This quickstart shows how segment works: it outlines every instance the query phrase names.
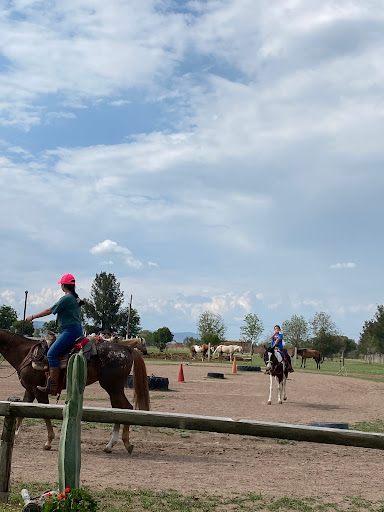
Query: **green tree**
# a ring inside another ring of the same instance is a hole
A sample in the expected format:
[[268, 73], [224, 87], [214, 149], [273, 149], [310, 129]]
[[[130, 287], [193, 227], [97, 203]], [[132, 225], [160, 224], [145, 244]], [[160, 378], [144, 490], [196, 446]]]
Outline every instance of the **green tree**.
[[309, 330], [307, 321], [305, 320], [303, 316], [292, 315], [291, 319], [287, 320], [282, 323], [282, 330], [284, 337], [284, 342], [289, 344], [295, 347], [299, 347], [304, 345], [308, 342], [309, 334]]
[[48, 333], [50, 331], [55, 333], [56, 334], [62, 333], [61, 332], [61, 328], [57, 325], [56, 320], [49, 320], [51, 321], [44, 322], [41, 329], [44, 334]]
[[211, 333], [212, 334], [217, 334], [220, 341], [225, 341], [225, 333], [227, 329], [226, 325], [224, 323], [223, 319], [220, 314], [216, 314], [206, 310], [200, 315], [197, 326], [197, 331], [201, 339], [202, 339], [204, 335]]
[[253, 345], [258, 343], [258, 340], [264, 329], [262, 321], [259, 318], [257, 314], [247, 314], [244, 319], [246, 325], [240, 327], [240, 333], [241, 331], [240, 339], [244, 341], [249, 342]]
[[360, 334], [358, 350], [359, 350], [359, 353], [365, 354], [377, 352], [378, 353], [384, 353], [384, 305], [378, 305], [377, 310], [373, 318], [369, 321], [365, 321], [362, 333]]
[[11, 330], [12, 326], [15, 321], [17, 321], [17, 313], [11, 306], [3, 305], [0, 308], [0, 328], [3, 329]]
[[[140, 317], [136, 309], [132, 308], [129, 317], [129, 337], [137, 337], [141, 330]], [[120, 336], [127, 337], [127, 329], [129, 306], [121, 310], [118, 317], [118, 324], [120, 324], [120, 328], [116, 331]]]
[[313, 347], [318, 350], [323, 358], [325, 357], [332, 358], [336, 355], [341, 353], [344, 347], [344, 343], [341, 336], [336, 335], [326, 331], [324, 327], [320, 327], [320, 328], [316, 336], [312, 340]]
[[201, 343], [204, 344], [208, 345], [210, 342], [211, 346], [217, 346], [221, 341], [218, 334], [214, 333], [207, 333], [203, 335], [201, 339]]
[[[97, 274], [92, 286], [90, 298], [84, 304], [83, 309], [85, 320], [85, 327], [87, 331], [92, 332], [101, 331], [115, 333], [125, 333], [128, 319], [127, 312], [127, 308], [121, 308], [124, 301], [124, 294], [120, 289], [120, 285], [113, 274], [104, 272]], [[132, 332], [130, 323], [130, 334], [133, 334], [139, 328], [140, 322], [136, 309], [132, 314]]]
[[317, 312], [314, 316], [310, 321], [311, 330], [312, 330], [313, 337], [317, 337], [320, 333], [320, 329], [324, 333], [332, 335], [338, 335], [338, 330], [335, 324], [332, 320], [330, 315], [324, 312]]
[[11, 331], [19, 334], [23, 334], [26, 336], [33, 336], [34, 331], [33, 322], [24, 322], [21, 320], [17, 320], [13, 322], [11, 329]]
[[188, 336], [184, 338], [183, 343], [186, 347], [191, 347], [192, 345], [199, 344], [199, 340], [195, 338], [192, 336]]
[[173, 334], [169, 329], [168, 327], [162, 327], [155, 331], [152, 335], [152, 343], [161, 351], [159, 352], [163, 352], [166, 347], [167, 343], [170, 343], [173, 339]]

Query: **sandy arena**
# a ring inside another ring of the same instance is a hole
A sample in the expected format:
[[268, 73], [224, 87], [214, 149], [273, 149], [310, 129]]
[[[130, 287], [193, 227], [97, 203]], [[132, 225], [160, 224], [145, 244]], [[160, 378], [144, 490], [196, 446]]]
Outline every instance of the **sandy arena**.
[[[334, 501], [340, 501], [346, 496], [360, 496], [367, 499], [384, 500], [384, 488], [382, 480], [383, 452], [378, 450], [237, 436], [212, 433], [200, 433], [162, 429], [144, 432], [140, 427], [131, 433], [131, 441], [134, 445], [134, 452], [129, 457], [120, 440], [111, 454], [104, 453], [103, 448], [110, 439], [109, 425], [107, 430], [101, 427], [82, 429], [82, 484], [92, 487], [110, 487], [122, 489], [150, 488], [156, 490], [172, 489], [184, 493], [228, 495], [233, 492], [253, 492], [265, 495], [298, 497], [319, 496]], [[151, 391], [152, 410], [308, 425], [313, 421], [357, 422], [384, 419], [383, 404], [383, 384], [342, 376], [335, 377], [317, 373], [292, 373], [287, 383], [288, 400], [281, 405], [277, 405], [277, 392], [275, 387], [272, 406], [268, 406], [269, 377], [261, 372], [240, 372], [231, 375], [232, 365], [195, 362], [183, 365], [185, 382], [178, 382], [180, 363], [165, 363], [148, 361], [147, 367], [148, 374], [169, 378], [169, 391]], [[59, 427], [55, 428], [57, 435], [50, 453], [42, 450], [46, 435], [45, 426], [42, 422], [33, 426], [24, 425], [16, 440], [13, 456], [11, 479], [26, 482], [38, 481], [55, 483], [58, 479], [57, 467]], [[3, 362], [0, 368], [1, 385], [0, 400], [24, 394], [16, 374], [4, 379], [14, 370]], [[108, 395], [97, 383], [86, 388], [84, 405], [95, 407], [109, 407]], [[223, 372], [226, 379], [207, 379], [207, 372]], [[272, 476], [279, 464], [284, 469], [279, 469], [279, 484], [271, 485]], [[133, 389], [126, 389], [127, 398], [132, 401]]]

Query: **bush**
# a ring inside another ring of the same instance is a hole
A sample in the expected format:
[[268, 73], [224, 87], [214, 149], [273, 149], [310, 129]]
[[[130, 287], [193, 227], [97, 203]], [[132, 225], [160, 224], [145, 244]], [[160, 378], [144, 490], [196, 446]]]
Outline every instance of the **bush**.
[[47, 499], [41, 508], [42, 512], [60, 512], [65, 511], [88, 512], [93, 512], [97, 511], [97, 502], [88, 492], [83, 489], [74, 489], [66, 488], [65, 491], [57, 495], [56, 493], [47, 493]]

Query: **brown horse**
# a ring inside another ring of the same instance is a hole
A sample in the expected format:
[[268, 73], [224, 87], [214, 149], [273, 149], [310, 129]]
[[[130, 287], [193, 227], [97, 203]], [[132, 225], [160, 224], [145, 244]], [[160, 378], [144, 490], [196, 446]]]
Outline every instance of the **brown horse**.
[[[302, 357], [301, 366], [305, 368], [306, 366], [306, 359], [311, 358], [315, 359], [317, 369], [320, 369], [321, 359], [321, 355], [319, 351], [313, 349], [303, 348], [298, 348], [296, 353]], [[304, 367], [303, 365], [304, 362]]]
[[[125, 384], [133, 365], [134, 381], [134, 395], [135, 409], [149, 410], [150, 405], [148, 379], [145, 363], [141, 352], [132, 348], [114, 343], [105, 343], [97, 345], [97, 355], [92, 356], [87, 366], [87, 385], [98, 381], [102, 388], [106, 390], [110, 398], [112, 408], [133, 409], [132, 405], [125, 396], [124, 390]], [[32, 402], [36, 399], [38, 403], [49, 404], [48, 395], [40, 391], [36, 386], [45, 386], [45, 372], [32, 368], [31, 359], [31, 351], [36, 344], [36, 341], [0, 328], [0, 352], [4, 357], [15, 369], [18, 373], [20, 381], [25, 390], [23, 402]], [[117, 442], [121, 425], [115, 424], [110, 442], [105, 446], [104, 451], [110, 453]], [[55, 436], [50, 419], [45, 419], [48, 435], [48, 439], [44, 446], [45, 450], [50, 450], [52, 442]], [[129, 425], [124, 425], [122, 433], [122, 439], [128, 452], [132, 452], [133, 447], [129, 442]]]

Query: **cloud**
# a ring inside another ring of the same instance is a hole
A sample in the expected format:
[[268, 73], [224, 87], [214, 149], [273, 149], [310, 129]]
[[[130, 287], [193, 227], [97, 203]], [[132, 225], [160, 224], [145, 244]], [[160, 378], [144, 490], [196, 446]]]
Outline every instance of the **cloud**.
[[136, 259], [132, 256], [132, 252], [128, 248], [120, 246], [115, 242], [107, 239], [101, 242], [90, 249], [90, 253], [95, 255], [104, 254], [109, 254], [113, 253], [118, 254], [124, 256], [124, 260], [127, 265], [133, 268], [140, 268], [143, 266], [142, 262]]
[[356, 263], [350, 262], [346, 263], [341, 263], [331, 264], [330, 267], [332, 269], [339, 269], [354, 268], [356, 267]]

